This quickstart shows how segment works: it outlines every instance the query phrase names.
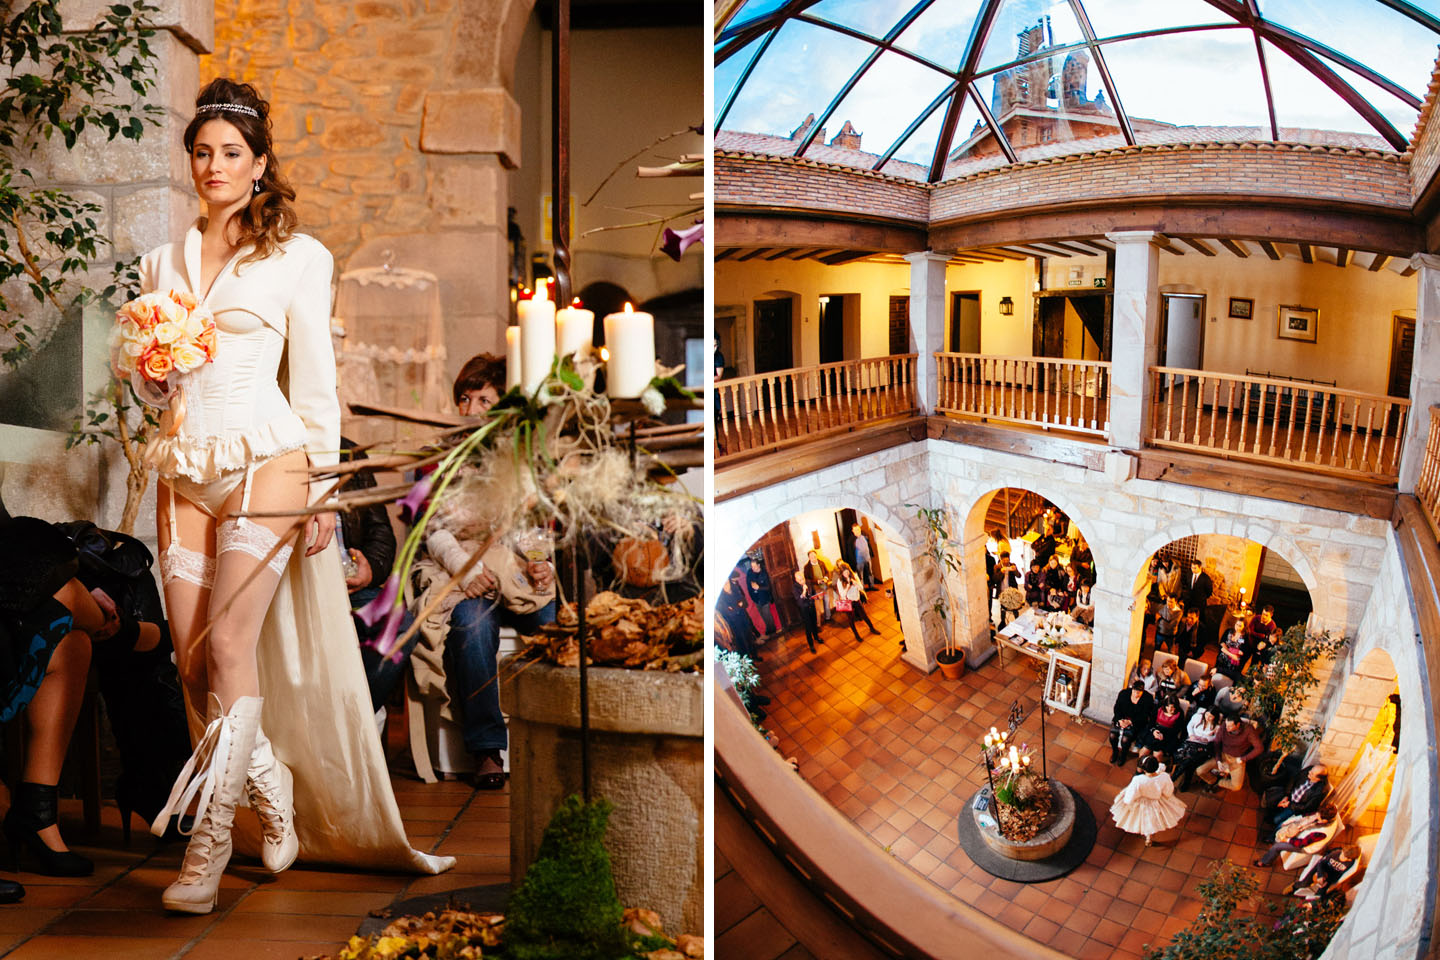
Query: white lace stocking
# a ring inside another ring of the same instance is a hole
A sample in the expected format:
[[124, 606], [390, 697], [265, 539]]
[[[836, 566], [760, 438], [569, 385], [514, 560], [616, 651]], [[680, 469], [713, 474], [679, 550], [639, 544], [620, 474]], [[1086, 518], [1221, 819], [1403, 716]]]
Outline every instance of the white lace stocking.
[[[263, 562], [281, 538], [267, 527], [241, 519], [222, 522], [217, 531], [217, 555], [238, 550]], [[267, 566], [277, 574], [283, 574], [292, 551], [291, 545], [287, 542], [270, 559]]]
[[216, 559], [201, 552], [189, 549], [172, 540], [169, 546], [161, 552], [159, 558], [163, 585], [168, 586], [173, 580], [180, 580], [197, 585], [203, 589], [212, 588], [216, 570]]

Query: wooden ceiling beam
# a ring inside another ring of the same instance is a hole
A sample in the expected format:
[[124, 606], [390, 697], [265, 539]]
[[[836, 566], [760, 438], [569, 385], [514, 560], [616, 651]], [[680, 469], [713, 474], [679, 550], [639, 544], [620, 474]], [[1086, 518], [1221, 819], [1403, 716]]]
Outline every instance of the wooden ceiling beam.
[[1014, 261], [1025, 260], [1029, 258], [1022, 254], [1002, 248], [990, 247], [992, 248], [984, 248], [982, 252], [990, 254], [1003, 260]]
[[726, 259], [738, 252], [738, 248], [730, 247], [717, 248], [714, 255], [714, 261], [718, 262]]
[[1227, 238], [1219, 238], [1218, 242], [1234, 255], [1241, 259], [1246, 259], [1249, 255], [1248, 249], [1240, 245], [1237, 241]]
[[832, 266], [840, 265], [872, 256], [875, 251], [853, 250], [845, 250], [819, 258], [822, 263]]
[[1076, 254], [1089, 257], [1100, 255], [1094, 250], [1086, 246], [1070, 241], [1047, 240], [1043, 242], [1048, 246], [1070, 251]]
[[1411, 276], [1417, 272], [1417, 268], [1412, 264], [1407, 264], [1405, 268], [1399, 272], [1400, 276], [1405, 277]]
[[757, 247], [740, 255], [735, 258], [738, 262], [743, 262], [755, 259], [769, 252], [773, 248], [765, 247]]
[[1053, 250], [1036, 243], [1035, 244], [1015, 245], [1011, 245], [1010, 249], [1018, 250], [1024, 252], [1033, 257], [1055, 257], [1068, 258], [1072, 256], [1070, 252], [1058, 250]]
[[1174, 246], [1169, 237], [1157, 233], [1152, 242], [1160, 249], [1177, 256], [1183, 256], [1183, 251]]
[[1349, 248], [1341, 246], [1336, 248], [1336, 265], [1343, 268], [1349, 264], [1352, 252]]
[[738, 247], [810, 247], [834, 250], [865, 250], [903, 254], [930, 249], [955, 249], [955, 247], [930, 247], [926, 226], [891, 221], [849, 220], [799, 212], [755, 212], [721, 209], [716, 212], [715, 244]]
[[1177, 238], [1182, 242], [1193, 249], [1208, 257], [1212, 257], [1216, 256], [1216, 252], [1201, 240], [1193, 237], [1184, 236]]
[[1278, 250], [1273, 243], [1267, 240], [1257, 241], [1269, 259], [1276, 261], [1282, 259], [1282, 255]]
[[1375, 253], [1368, 268], [1369, 272], [1376, 272], [1383, 268], [1390, 259], [1388, 254]]
[[1310, 243], [1301, 241], [1297, 243], [1302, 262], [1309, 264], [1314, 263], [1314, 259], [1313, 250]]

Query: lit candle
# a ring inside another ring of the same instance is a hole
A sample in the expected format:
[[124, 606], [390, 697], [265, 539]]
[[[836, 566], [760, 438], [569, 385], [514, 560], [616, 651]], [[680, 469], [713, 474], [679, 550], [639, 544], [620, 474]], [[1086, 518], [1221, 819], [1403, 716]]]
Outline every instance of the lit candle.
[[527, 394], [533, 393], [550, 373], [556, 350], [555, 304], [549, 300], [547, 282], [543, 281], [537, 285], [534, 298], [517, 304], [521, 342], [520, 356], [521, 364], [521, 388]]
[[583, 308], [579, 299], [575, 298], [570, 306], [556, 311], [556, 332], [557, 352], [561, 357], [577, 353], [588, 353], [592, 345], [594, 312]]
[[506, 331], [506, 391], [521, 384], [521, 329], [517, 326], [507, 326]]
[[606, 344], [610, 353], [607, 368], [607, 394], [617, 398], [638, 398], [655, 376], [655, 361], [653, 316], [647, 313], [635, 312], [631, 304], [626, 303], [624, 312], [611, 314], [604, 318]]

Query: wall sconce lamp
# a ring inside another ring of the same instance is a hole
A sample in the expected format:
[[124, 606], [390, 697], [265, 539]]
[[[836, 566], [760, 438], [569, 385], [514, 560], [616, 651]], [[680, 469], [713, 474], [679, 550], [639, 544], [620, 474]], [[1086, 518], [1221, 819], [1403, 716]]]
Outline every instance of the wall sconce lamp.
[[820, 296], [818, 302], [822, 307], [828, 304], [830, 300], [829, 296]]
[[1002, 316], [1012, 316], [1014, 313], [1014, 301], [1008, 296], [1003, 296], [999, 302], [999, 311]]

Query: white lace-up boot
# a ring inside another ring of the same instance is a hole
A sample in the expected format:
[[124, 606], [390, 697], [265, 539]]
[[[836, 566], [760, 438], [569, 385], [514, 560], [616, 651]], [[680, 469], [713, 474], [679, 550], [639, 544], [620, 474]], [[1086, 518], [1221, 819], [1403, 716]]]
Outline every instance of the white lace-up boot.
[[271, 743], [262, 730], [257, 728], [254, 749], [250, 757], [245, 791], [251, 806], [257, 814], [262, 832], [262, 860], [267, 870], [277, 875], [292, 866], [298, 854], [299, 844], [294, 825], [293, 798], [293, 777], [289, 768], [275, 756]]
[[217, 903], [220, 880], [232, 852], [231, 833], [236, 805], [245, 787], [248, 763], [254, 750], [263, 700], [258, 697], [239, 697], [228, 713], [222, 713], [218, 698], [210, 694], [207, 715], [212, 719], [172, 790], [171, 797], [152, 825], [152, 832], [162, 835], [171, 815], [179, 815], [195, 800], [196, 808], [191, 837], [182, 862], [179, 878], [165, 890], [162, 899], [166, 909], [193, 914], [209, 914]]

